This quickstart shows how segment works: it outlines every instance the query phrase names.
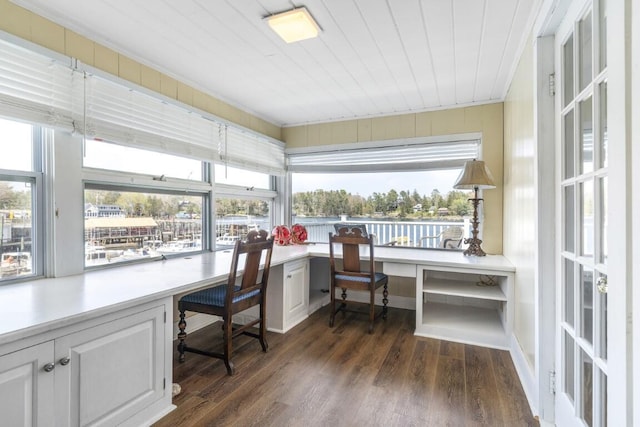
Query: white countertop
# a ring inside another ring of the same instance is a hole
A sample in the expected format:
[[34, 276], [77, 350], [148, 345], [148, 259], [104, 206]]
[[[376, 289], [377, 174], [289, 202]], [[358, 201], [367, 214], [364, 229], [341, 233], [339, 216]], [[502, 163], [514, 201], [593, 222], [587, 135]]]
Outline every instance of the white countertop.
[[[218, 282], [223, 282], [228, 275], [231, 256], [231, 251], [222, 251], [103, 269], [72, 276], [42, 279], [0, 286], [0, 345], [5, 343], [115, 311], [185, 292]], [[478, 267], [490, 270], [515, 271], [513, 265], [503, 256], [465, 257], [461, 252], [435, 251], [406, 248], [375, 247], [376, 261], [471, 268]], [[279, 247], [273, 249], [272, 266], [307, 257], [328, 257], [328, 243]]]
[[[416, 248], [396, 246], [376, 246], [374, 249], [375, 260], [379, 262], [388, 262], [452, 267], [455, 268], [477, 268], [505, 272], [515, 272], [515, 267], [503, 255], [488, 255], [483, 257], [469, 256], [464, 256], [461, 251], [439, 250], [431, 250]], [[309, 246], [309, 256], [314, 257], [328, 257], [329, 249], [329, 244], [315, 244]]]

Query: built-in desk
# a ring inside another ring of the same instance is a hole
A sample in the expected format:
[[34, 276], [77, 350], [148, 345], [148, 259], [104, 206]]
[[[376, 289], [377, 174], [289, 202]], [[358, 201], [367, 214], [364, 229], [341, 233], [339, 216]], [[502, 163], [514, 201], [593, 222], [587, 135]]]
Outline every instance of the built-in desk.
[[[466, 257], [461, 252], [395, 247], [376, 247], [374, 250], [376, 262], [380, 264], [383, 272], [391, 276], [407, 277], [415, 279], [415, 300], [416, 320], [415, 335], [430, 337], [509, 350], [514, 318], [514, 276], [515, 268], [504, 256], [488, 255], [484, 257]], [[309, 255], [316, 258], [328, 256], [328, 244], [319, 244], [309, 247]], [[326, 281], [321, 272], [312, 273], [312, 278], [321, 277]], [[484, 286], [483, 282], [493, 282], [496, 286]], [[311, 285], [312, 293], [316, 286], [312, 279]], [[393, 296], [389, 303], [393, 306]]]
[[[4, 422], [19, 425], [27, 413], [41, 425], [77, 425], [100, 421], [108, 424], [139, 425], [155, 420], [171, 410], [173, 311], [173, 296], [226, 280], [229, 270], [231, 250], [93, 271], [74, 276], [44, 279], [0, 286], [0, 395], [7, 397], [0, 404]], [[464, 341], [463, 328], [473, 328], [476, 336], [484, 327], [473, 316], [461, 323], [437, 324], [436, 316], [479, 310], [484, 313], [500, 312], [501, 336], [509, 338], [513, 318], [513, 266], [502, 256], [464, 257], [460, 252], [431, 251], [415, 249], [378, 247], [374, 253], [388, 275], [416, 277], [416, 334]], [[268, 310], [281, 309], [288, 300], [297, 303], [290, 306], [292, 317], [283, 317], [282, 332], [309, 314], [300, 311], [300, 305], [309, 294], [295, 287], [308, 273], [301, 269], [305, 261], [326, 260], [329, 252], [327, 243], [274, 248], [271, 266], [283, 266], [270, 279], [269, 287], [275, 299], [286, 302], [279, 308], [275, 302]], [[470, 286], [482, 274], [495, 275], [504, 296], [494, 298]], [[328, 285], [321, 276], [311, 275], [310, 288]], [[315, 311], [322, 303], [306, 303], [307, 311]], [[447, 309], [438, 313], [431, 303], [445, 305]], [[288, 287], [294, 297], [285, 300], [281, 297]], [[500, 309], [481, 306], [487, 301], [500, 305]], [[473, 305], [474, 299], [484, 303]], [[278, 317], [272, 312], [266, 316]]]
[[[173, 339], [173, 296], [226, 280], [231, 262], [231, 250], [99, 270], [68, 277], [42, 279], [0, 286], [0, 410], [5, 425], [71, 426], [82, 425], [148, 425], [173, 409], [171, 399]], [[281, 265], [308, 259], [307, 247], [303, 246], [274, 249], [271, 265], [281, 272]]]

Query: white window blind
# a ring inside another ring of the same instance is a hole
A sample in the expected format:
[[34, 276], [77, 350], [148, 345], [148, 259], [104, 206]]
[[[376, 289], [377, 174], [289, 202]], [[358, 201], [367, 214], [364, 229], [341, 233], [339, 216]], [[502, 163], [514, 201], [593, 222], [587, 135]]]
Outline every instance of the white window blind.
[[478, 157], [480, 141], [476, 139], [472, 140], [449, 141], [443, 142], [428, 142], [421, 138], [389, 141], [381, 143], [372, 143], [373, 146], [363, 147], [357, 144], [344, 146], [337, 150], [321, 151], [288, 152], [288, 170], [292, 172], [356, 172], [379, 171], [398, 171], [440, 169], [459, 167], [463, 166], [464, 162]]
[[72, 119], [74, 73], [70, 66], [70, 58], [66, 64], [62, 62], [6, 41], [0, 39], [0, 115], [7, 117], [57, 128], [73, 131], [73, 117]]
[[89, 137], [144, 149], [159, 151], [209, 161], [226, 164], [272, 174], [284, 174], [284, 145], [217, 120], [207, 118], [197, 112], [178, 106], [95, 75], [88, 75], [86, 82], [86, 132]]
[[52, 59], [55, 54], [49, 56], [15, 44], [10, 40], [0, 40], [0, 116], [36, 123], [50, 127], [61, 128], [107, 142], [241, 167], [278, 175], [285, 174], [284, 144], [179, 104], [136, 88], [115, 78], [111, 79], [102, 77], [93, 70], [84, 73], [72, 68], [73, 58]]
[[217, 159], [217, 144], [219, 129], [219, 124], [185, 108], [165, 102], [160, 99], [129, 88], [125, 86], [94, 75], [86, 75], [85, 91], [86, 137], [138, 148], [174, 154], [204, 160], [213, 161]]
[[228, 126], [225, 128], [226, 134], [221, 134], [221, 138], [219, 148], [221, 163], [231, 166], [266, 173], [272, 175], [283, 175], [285, 172], [285, 165], [284, 144], [278, 142], [270, 141], [266, 138], [244, 131], [241, 129]]

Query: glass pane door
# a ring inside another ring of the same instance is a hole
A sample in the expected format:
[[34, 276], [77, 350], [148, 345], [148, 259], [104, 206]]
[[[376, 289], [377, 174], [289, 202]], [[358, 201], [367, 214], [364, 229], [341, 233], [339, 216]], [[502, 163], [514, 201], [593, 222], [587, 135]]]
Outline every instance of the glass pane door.
[[561, 271], [559, 275], [562, 288], [559, 293], [558, 342], [556, 408], [556, 425], [606, 426], [607, 366], [607, 291], [606, 280], [607, 250], [606, 242], [607, 222], [607, 102], [606, 63], [603, 59], [607, 15], [602, 12], [600, 0], [588, 0], [579, 15], [565, 18], [571, 20], [565, 33], [556, 35], [562, 89], [557, 118], [562, 127], [559, 133], [560, 177], [557, 189], [561, 206], [561, 239], [559, 251]]

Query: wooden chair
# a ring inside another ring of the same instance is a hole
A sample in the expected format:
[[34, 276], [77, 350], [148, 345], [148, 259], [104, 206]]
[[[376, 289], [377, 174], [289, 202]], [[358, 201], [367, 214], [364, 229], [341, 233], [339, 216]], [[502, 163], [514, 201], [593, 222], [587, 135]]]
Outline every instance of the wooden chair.
[[[361, 227], [341, 227], [337, 235], [329, 232], [331, 280], [330, 286], [331, 304], [331, 310], [329, 326], [333, 327], [336, 313], [340, 311], [346, 312], [354, 310], [347, 310], [347, 302], [354, 302], [347, 300], [347, 289], [354, 290], [367, 291], [369, 295], [369, 333], [373, 333], [374, 320], [381, 315], [385, 320], [387, 315], [388, 293], [387, 287], [388, 281], [387, 275], [375, 271], [374, 244], [372, 235], [363, 236]], [[383, 307], [379, 313], [375, 314], [375, 291], [383, 285]], [[342, 246], [342, 270], [336, 269], [336, 262], [334, 253], [337, 246]], [[342, 289], [340, 306], [336, 309], [336, 297], [335, 292], [338, 287]], [[361, 257], [361, 247], [369, 254]], [[368, 267], [362, 268], [361, 263], [368, 262]]]
[[[235, 243], [230, 270], [227, 283], [195, 292], [184, 296], [178, 301], [178, 309], [180, 314], [178, 340], [179, 361], [183, 362], [185, 358], [185, 352], [190, 352], [222, 359], [229, 375], [233, 375], [236, 371], [230, 358], [232, 353], [232, 338], [242, 334], [258, 339], [264, 352], [269, 348], [266, 339], [266, 294], [273, 244], [273, 240], [267, 239], [268, 235], [265, 230], [248, 232], [246, 243], [240, 240]], [[223, 320], [223, 353], [213, 352], [188, 347], [185, 340], [187, 335], [186, 330], [185, 311], [189, 311], [221, 316]], [[243, 325], [232, 326], [232, 315], [259, 304], [259, 318]], [[244, 268], [238, 268], [241, 255], [245, 255], [244, 260]], [[248, 330], [253, 327], [259, 323], [259, 334]], [[264, 255], [264, 265], [261, 276], [259, 273], [260, 262]], [[235, 283], [240, 271], [241, 273], [240, 284]]]

